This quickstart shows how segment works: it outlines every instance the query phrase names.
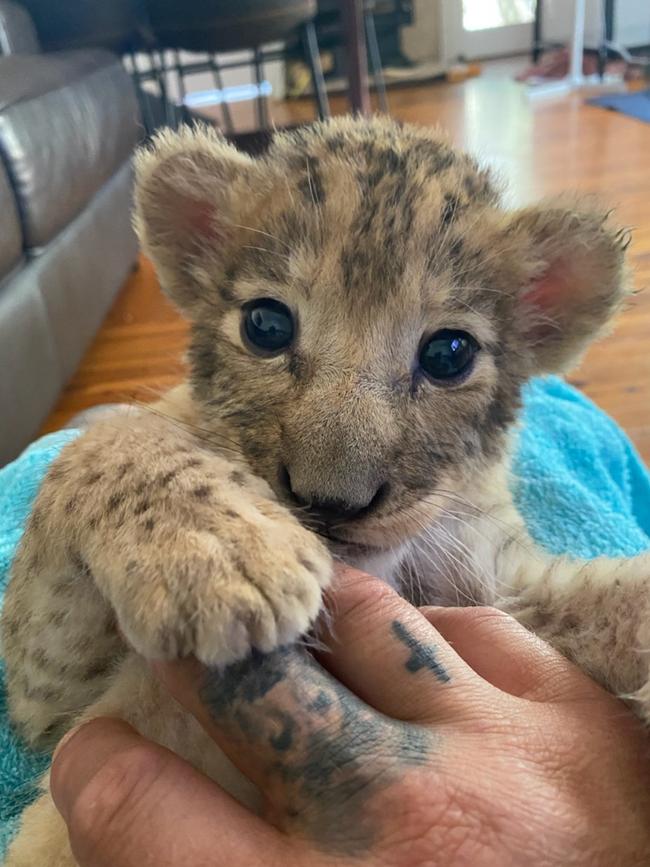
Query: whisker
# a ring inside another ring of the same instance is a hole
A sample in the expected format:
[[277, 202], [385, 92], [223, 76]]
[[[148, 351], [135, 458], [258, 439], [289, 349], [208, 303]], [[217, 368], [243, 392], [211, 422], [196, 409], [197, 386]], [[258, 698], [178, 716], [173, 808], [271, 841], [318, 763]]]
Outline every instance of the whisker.
[[283, 245], [291, 253], [291, 246], [285, 241], [279, 237], [270, 233], [266, 231], [251, 227], [239, 224], [233, 224], [233, 228], [238, 228], [246, 231], [250, 231], [264, 236]]
[[273, 250], [267, 248], [254, 245], [242, 245], [240, 249], [254, 250], [276, 256], [286, 262], [289, 258], [286, 254]]

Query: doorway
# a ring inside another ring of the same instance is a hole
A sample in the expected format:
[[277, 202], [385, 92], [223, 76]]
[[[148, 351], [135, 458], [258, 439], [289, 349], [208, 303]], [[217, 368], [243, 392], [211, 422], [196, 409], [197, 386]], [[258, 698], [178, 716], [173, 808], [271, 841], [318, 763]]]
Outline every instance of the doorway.
[[463, 58], [468, 59], [476, 59], [502, 56], [530, 51], [533, 38], [533, 25], [536, 8], [536, 0], [456, 0], [443, 0], [443, 14], [446, 56], [451, 59]]

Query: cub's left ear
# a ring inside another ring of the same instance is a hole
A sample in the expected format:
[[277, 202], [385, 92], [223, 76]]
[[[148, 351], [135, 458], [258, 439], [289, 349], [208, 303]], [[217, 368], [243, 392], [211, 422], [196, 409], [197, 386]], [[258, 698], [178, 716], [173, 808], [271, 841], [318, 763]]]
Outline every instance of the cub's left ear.
[[624, 255], [630, 240], [629, 232], [611, 225], [608, 214], [580, 203], [567, 204], [565, 199], [524, 209], [512, 215], [508, 228], [509, 239], [523, 257], [524, 278], [517, 305], [517, 315], [526, 348], [532, 355], [533, 373], [561, 372], [578, 359], [587, 346], [605, 327], [620, 307], [630, 289]]

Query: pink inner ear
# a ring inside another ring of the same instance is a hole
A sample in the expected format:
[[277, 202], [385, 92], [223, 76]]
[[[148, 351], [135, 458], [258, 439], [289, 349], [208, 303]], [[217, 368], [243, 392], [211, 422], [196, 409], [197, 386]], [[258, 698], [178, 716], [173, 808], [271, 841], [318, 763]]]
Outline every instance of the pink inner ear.
[[551, 311], [560, 309], [569, 303], [567, 296], [572, 290], [570, 269], [562, 262], [556, 262], [539, 278], [534, 281], [531, 286], [523, 295], [523, 300], [530, 305], [544, 311]]
[[532, 315], [527, 323], [526, 332], [529, 339], [535, 342], [544, 342], [555, 339], [562, 331], [562, 323], [570, 313], [572, 306], [580, 304], [580, 286], [572, 267], [564, 260], [557, 260], [545, 272], [542, 276], [534, 280], [521, 297], [530, 312], [537, 311], [538, 316]]
[[216, 240], [220, 239], [220, 234], [215, 223], [215, 218], [216, 208], [212, 203], [201, 200], [184, 199], [182, 206], [182, 210], [184, 221], [196, 234], [205, 239]]
[[185, 243], [191, 243], [193, 238], [198, 242], [211, 241], [222, 241], [226, 233], [217, 216], [217, 203], [201, 198], [193, 197], [190, 191], [183, 191], [174, 186], [169, 186], [161, 199], [157, 216], [165, 230], [175, 232], [179, 238], [185, 239]]

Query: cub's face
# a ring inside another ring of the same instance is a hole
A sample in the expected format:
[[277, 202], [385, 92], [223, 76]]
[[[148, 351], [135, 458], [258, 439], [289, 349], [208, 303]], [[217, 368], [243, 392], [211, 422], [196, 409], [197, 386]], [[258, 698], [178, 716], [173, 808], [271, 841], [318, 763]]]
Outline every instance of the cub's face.
[[378, 121], [342, 119], [278, 138], [266, 158], [253, 162], [208, 131], [164, 134], [138, 159], [137, 224], [145, 249], [156, 264], [162, 285], [192, 321], [191, 382], [216, 446], [238, 442], [250, 464], [285, 501], [303, 508], [306, 519], [332, 539], [372, 547], [391, 547], [430, 523], [442, 509], [455, 506], [502, 455], [508, 429], [517, 415], [522, 384], [533, 374], [563, 369], [609, 319], [625, 293], [623, 254], [627, 236], [610, 229], [603, 214], [564, 200], [513, 213], [504, 212], [489, 175], [431, 131]]

